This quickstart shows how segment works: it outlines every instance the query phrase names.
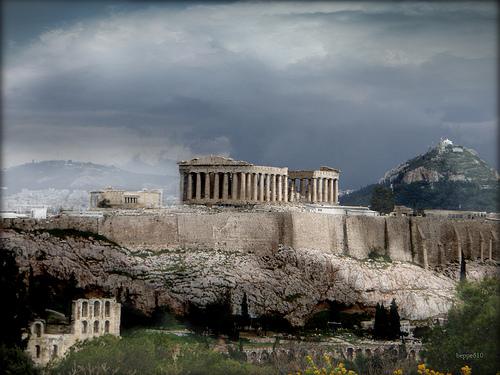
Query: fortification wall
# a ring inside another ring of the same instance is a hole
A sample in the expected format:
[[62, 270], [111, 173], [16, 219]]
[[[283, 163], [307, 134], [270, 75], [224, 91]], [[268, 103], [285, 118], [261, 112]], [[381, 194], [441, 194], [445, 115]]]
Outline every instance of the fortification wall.
[[456, 220], [416, 217], [383, 217], [341, 216], [316, 213], [294, 212], [237, 212], [231, 211], [212, 213], [186, 212], [168, 212], [160, 214], [137, 215], [137, 213], [108, 215], [101, 218], [64, 216], [44, 220], [22, 219], [3, 219], [3, 227], [24, 230], [57, 229], [71, 229], [99, 234], [129, 249], [148, 249], [156, 251], [169, 248], [203, 248], [233, 251], [252, 252], [262, 255], [275, 251], [280, 244], [298, 249], [303, 248], [332, 253], [348, 255], [358, 259], [366, 259], [371, 252], [390, 256], [392, 260], [412, 261], [424, 267], [437, 265], [459, 260], [462, 252], [467, 259], [488, 259], [499, 260], [498, 223], [484, 220]]

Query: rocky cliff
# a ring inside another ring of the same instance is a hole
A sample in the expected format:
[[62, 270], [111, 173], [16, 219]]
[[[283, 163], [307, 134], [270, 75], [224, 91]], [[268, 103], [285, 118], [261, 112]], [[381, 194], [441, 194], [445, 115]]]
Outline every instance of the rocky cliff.
[[[174, 229], [170, 226], [170, 242], [164, 240], [165, 247], [152, 249], [143, 245], [157, 236], [164, 236], [167, 229], [159, 216], [146, 217], [151, 226], [130, 224], [133, 220], [126, 216], [107, 218], [99, 223], [101, 229], [92, 233], [90, 222], [86, 232], [56, 228], [61, 222], [44, 223], [9, 222], [2, 234], [2, 251], [13, 252], [22, 272], [32, 268], [35, 274], [45, 273], [65, 281], [73, 274], [81, 288], [96, 288], [121, 298], [125, 289], [138, 310], [149, 313], [157, 306], [168, 306], [179, 313], [185, 313], [191, 305], [203, 306], [229, 295], [234, 312], [238, 313], [245, 293], [251, 315], [276, 314], [284, 317], [294, 325], [301, 325], [327, 301], [334, 301], [368, 311], [379, 302], [389, 303], [394, 297], [400, 307], [401, 317], [413, 320], [424, 320], [445, 314], [453, 302], [454, 289], [458, 279], [459, 263], [451, 256], [446, 258], [446, 244], [436, 245], [437, 254], [430, 256], [422, 239], [434, 239], [441, 235], [434, 222], [402, 223], [400, 228], [387, 226], [384, 220], [366, 223], [366, 218], [357, 218], [346, 227], [324, 214], [311, 227], [300, 223], [308, 218], [305, 213], [294, 218], [282, 214], [265, 213], [252, 219], [253, 227], [248, 228], [250, 216], [243, 219], [233, 213], [215, 215], [171, 215], [178, 222]], [[491, 233], [488, 223], [462, 223], [455, 230], [466, 251], [468, 277], [474, 279], [497, 275], [496, 250], [492, 254], [494, 259], [480, 258], [474, 240], [486, 255], [486, 240], [481, 240], [482, 233]], [[391, 241], [393, 261], [374, 261], [369, 258], [369, 248], [377, 249], [377, 244], [387, 242], [387, 238], [400, 238], [399, 242]], [[189, 239], [185, 238], [180, 246], [174, 245], [180, 236], [187, 236], [187, 229], [191, 230]], [[327, 236], [321, 237], [320, 219], [325, 221]], [[412, 258], [412, 249], [404, 250], [413, 243], [416, 262]], [[98, 233], [114, 234], [112, 239]], [[427, 263], [427, 267], [419, 266], [418, 262]], [[138, 230], [146, 231], [139, 238]], [[206, 239], [210, 232], [211, 242]], [[352, 239], [345, 241], [346, 234]]]

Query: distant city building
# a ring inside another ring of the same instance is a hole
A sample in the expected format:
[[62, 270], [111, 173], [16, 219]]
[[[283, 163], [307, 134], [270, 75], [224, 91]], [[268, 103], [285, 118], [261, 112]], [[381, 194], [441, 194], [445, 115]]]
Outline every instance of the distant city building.
[[120, 336], [121, 305], [113, 299], [99, 298], [93, 298], [91, 299], [80, 299], [73, 301], [71, 323], [69, 323], [67, 317], [63, 314], [51, 310], [47, 310], [49, 314], [48, 320], [42, 319], [35, 319], [30, 326], [28, 343], [26, 351], [37, 365], [45, 365], [52, 360], [63, 357], [72, 345], [77, 342], [108, 334], [116, 336]]
[[411, 216], [414, 214], [414, 210], [411, 208], [407, 207], [403, 205], [395, 205], [393, 210], [390, 215], [393, 216]]
[[379, 216], [378, 212], [371, 210], [367, 207], [361, 206], [322, 206], [309, 204], [305, 204], [306, 208], [311, 212], [328, 214], [335, 215], [361, 216]]
[[11, 210], [1, 211], [0, 216], [3, 218], [26, 218], [43, 219], [47, 219], [47, 213], [48, 207], [43, 205], [18, 205], [15, 209]]
[[136, 192], [114, 189], [109, 187], [103, 190], [95, 191], [90, 192], [90, 209], [102, 209], [111, 208], [120, 209], [159, 208], [162, 206], [162, 190], [150, 190], [134, 191]]
[[338, 204], [338, 185], [340, 170], [328, 167], [321, 167], [317, 170], [299, 171], [289, 171], [287, 167], [256, 166], [246, 161], [237, 161], [230, 158], [218, 156], [210, 156], [179, 162], [180, 184], [180, 202], [190, 204], [226, 204], [233, 205], [256, 204], [279, 204], [291, 202], [297, 202], [334, 205]]
[[429, 209], [428, 209], [424, 210], [424, 215], [430, 217], [440, 217], [454, 219], [468, 219], [483, 218], [487, 218], [487, 212], [476, 211], [454, 210]]

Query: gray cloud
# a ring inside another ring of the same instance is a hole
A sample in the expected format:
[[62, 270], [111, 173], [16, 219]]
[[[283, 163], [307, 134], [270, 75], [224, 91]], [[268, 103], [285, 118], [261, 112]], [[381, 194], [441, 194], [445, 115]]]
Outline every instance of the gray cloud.
[[6, 50], [4, 93], [4, 161], [11, 164], [34, 159], [55, 158], [78, 159], [135, 166], [142, 160], [175, 171], [175, 160], [198, 154], [221, 153], [258, 163], [303, 168], [331, 165], [343, 170], [342, 187], [356, 187], [376, 181], [385, 171], [401, 161], [424, 151], [443, 136], [452, 137], [454, 141], [476, 149], [492, 165], [496, 159], [496, 9], [493, 3], [421, 4], [293, 3], [255, 3], [178, 6], [156, 4], [91, 16], [46, 30], [33, 40]]

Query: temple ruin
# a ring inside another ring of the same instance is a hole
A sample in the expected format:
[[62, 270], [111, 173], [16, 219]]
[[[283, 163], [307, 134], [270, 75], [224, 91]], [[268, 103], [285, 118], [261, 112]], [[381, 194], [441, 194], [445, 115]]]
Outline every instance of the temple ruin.
[[26, 351], [37, 365], [45, 365], [52, 360], [62, 358], [72, 345], [79, 341], [89, 339], [107, 334], [119, 336], [120, 332], [121, 304], [112, 299], [102, 298], [94, 298], [90, 299], [80, 299], [73, 301], [71, 321], [70, 323], [65, 315], [52, 310], [48, 310], [50, 314], [47, 319], [37, 319], [32, 322], [29, 331], [29, 338]]
[[93, 210], [110, 208], [117, 209], [129, 209], [152, 208], [160, 208], [162, 205], [162, 190], [150, 190], [144, 189], [140, 191], [126, 191], [109, 187], [105, 189], [97, 191], [91, 191], [89, 195], [90, 197], [90, 209]]
[[328, 167], [321, 167], [317, 170], [301, 171], [289, 171], [287, 167], [257, 166], [248, 162], [219, 156], [208, 156], [179, 162], [180, 184], [180, 199], [182, 203], [191, 204], [226, 204], [230, 205], [261, 204], [309, 203], [331, 205], [338, 205], [338, 183], [340, 170]]

